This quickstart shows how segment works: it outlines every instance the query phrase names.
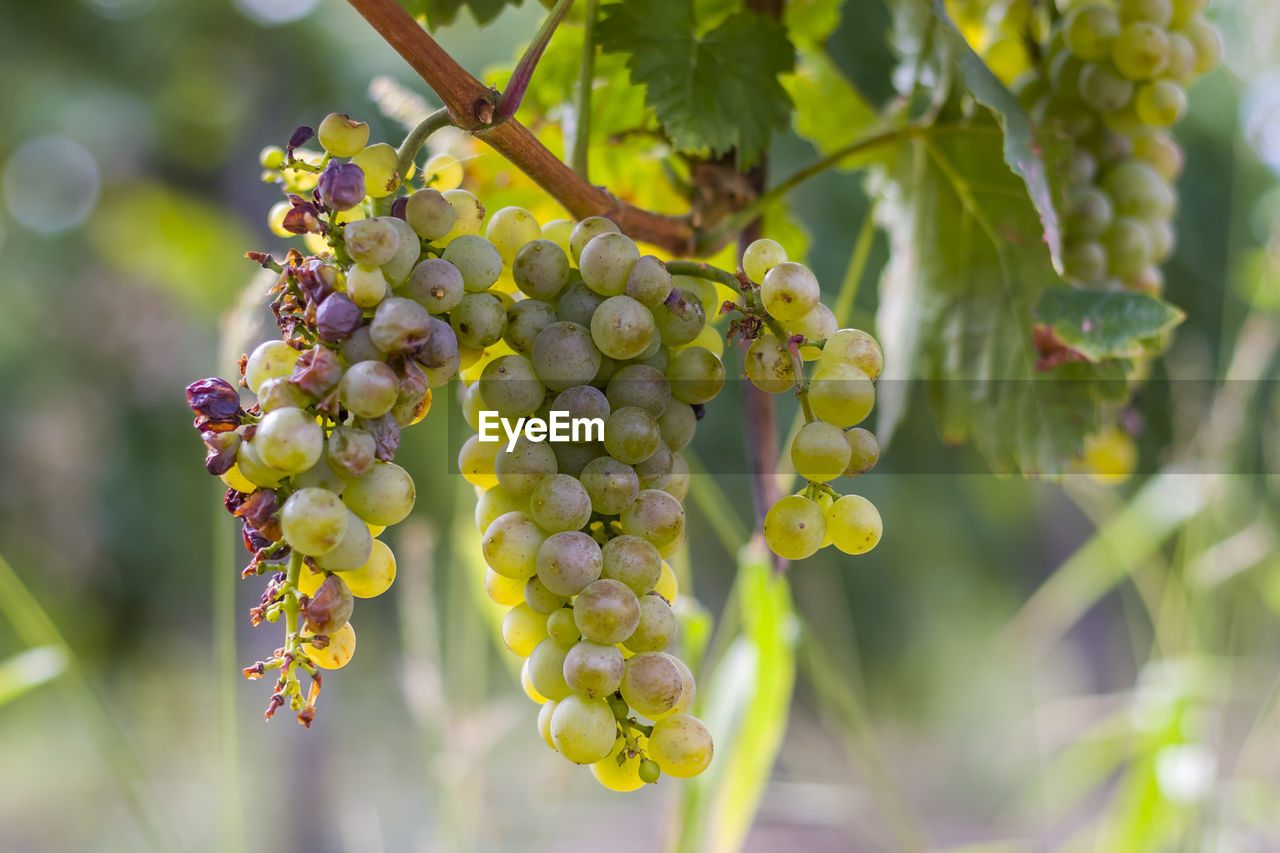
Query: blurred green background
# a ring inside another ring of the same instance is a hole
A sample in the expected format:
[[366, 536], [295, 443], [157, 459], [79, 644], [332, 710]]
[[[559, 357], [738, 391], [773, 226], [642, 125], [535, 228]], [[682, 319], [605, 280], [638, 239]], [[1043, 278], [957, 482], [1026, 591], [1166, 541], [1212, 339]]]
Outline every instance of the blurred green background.
[[[0, 686], [0, 851], [184, 849], [337, 851], [657, 849], [682, 806], [679, 783], [614, 795], [541, 745], [529, 705], [476, 602], [476, 579], [452, 533], [469, 525], [472, 497], [441, 451], [453, 411], [406, 433], [402, 456], [418, 482], [418, 508], [394, 539], [401, 575], [389, 596], [359, 604], [360, 649], [352, 665], [328, 678], [314, 729], [260, 719], [269, 690], [238, 672], [279, 644], [276, 627], [250, 628], [245, 615], [261, 584], [236, 580], [244, 554], [201, 457], [181, 391], [191, 380], [232, 368], [218, 336], [254, 272], [243, 251], [283, 249], [264, 223], [278, 190], [257, 180], [257, 151], [334, 110], [372, 120], [376, 139], [401, 132], [371, 105], [368, 81], [383, 74], [420, 91], [411, 71], [339, 0], [55, 0], [39, 4], [6, 0], [0, 13], [0, 555]], [[856, 561], [828, 551], [791, 569], [802, 633], [800, 677], [784, 741], [745, 849], [1193, 850], [1218, 852], [1280, 850], [1280, 638], [1275, 481], [1276, 409], [1271, 382], [1280, 366], [1280, 9], [1270, 0], [1216, 0], [1210, 13], [1225, 31], [1227, 66], [1196, 84], [1179, 136], [1187, 148], [1177, 255], [1166, 269], [1169, 299], [1189, 312], [1172, 351], [1135, 404], [1143, 463], [1131, 482], [1110, 489], [1076, 476], [1059, 485], [988, 477], [967, 450], [942, 446], [922, 406], [860, 486], [886, 519], [883, 543]], [[752, 515], [745, 476], [722, 475], [691, 499], [689, 563], [698, 600], [734, 631], [735, 538]], [[868, 207], [859, 174], [835, 173], [795, 191], [795, 209], [814, 236], [808, 262], [834, 293]], [[843, 69], [873, 98], [890, 94], [885, 9], [857, 2], [829, 46]], [[543, 14], [529, 1], [481, 32], [465, 15], [439, 39], [473, 74], [510, 59]], [[709, 470], [743, 470], [736, 393], [714, 403], [694, 447]], [[771, 170], [783, 176], [814, 158], [808, 143], [787, 135], [776, 140]], [[858, 301], [858, 325], [871, 326], [884, 244], [877, 238]], [[66, 661], [53, 625], [80, 662]]]

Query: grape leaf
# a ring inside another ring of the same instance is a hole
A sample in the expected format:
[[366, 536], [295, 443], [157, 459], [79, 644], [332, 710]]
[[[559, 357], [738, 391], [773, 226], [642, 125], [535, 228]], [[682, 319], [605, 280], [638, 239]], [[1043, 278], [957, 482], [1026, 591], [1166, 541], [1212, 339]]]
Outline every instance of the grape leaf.
[[1097, 429], [1099, 404], [1122, 396], [1126, 363], [1110, 357], [1098, 363], [1074, 362], [1043, 372], [1032, 333], [1034, 308], [1046, 291], [1062, 284], [1051, 265], [1037, 216], [1020, 179], [1003, 162], [1001, 134], [984, 112], [977, 121], [915, 139], [898, 149], [896, 163], [872, 172], [872, 190], [881, 196], [876, 216], [890, 238], [890, 261], [882, 276], [878, 328], [885, 351], [885, 379], [880, 385], [880, 426], [886, 438], [905, 414], [911, 383], [897, 380], [923, 380], [943, 438], [951, 442], [970, 441], [994, 470], [1051, 476], [1061, 473], [1080, 450], [1084, 436]]
[[[784, 85], [795, 103], [794, 127], [797, 134], [809, 141], [824, 155], [831, 154], [869, 132], [879, 120], [873, 108], [844, 76], [825, 51], [801, 48], [797, 71], [783, 77]], [[880, 156], [880, 151], [874, 150], [843, 158], [836, 168], [849, 169], [862, 168]]]
[[973, 50], [947, 14], [944, 0], [932, 0], [933, 10], [940, 24], [940, 31], [951, 47], [954, 59], [963, 75], [965, 83], [975, 98], [998, 115], [1003, 131], [1003, 155], [1008, 166], [1022, 178], [1043, 226], [1043, 236], [1055, 265], [1061, 266], [1062, 233], [1056, 208], [1061, 200], [1060, 187], [1052, 180], [1043, 155], [1047, 140], [1035, 133], [1025, 112], [1014, 95], [1005, 87], [985, 63]]
[[487, 24], [497, 17], [507, 5], [520, 6], [523, 0], [399, 0], [400, 4], [413, 16], [425, 18], [430, 29], [434, 30], [441, 26], [452, 24], [463, 7], [468, 9], [478, 24], [483, 25]]
[[1184, 312], [1161, 300], [1145, 294], [1123, 291], [1096, 291], [1063, 286], [1045, 290], [1036, 307], [1036, 320], [1052, 331], [1056, 340], [1087, 359], [1095, 362], [1110, 358], [1134, 358], [1160, 351], [1165, 334], [1185, 318]]
[[703, 35], [697, 31], [691, 0], [629, 0], [608, 5], [596, 30], [603, 51], [625, 53], [632, 83], [645, 86], [646, 100], [676, 147], [683, 151], [722, 154], [737, 148], [740, 165], [751, 165], [768, 145], [772, 131], [785, 128], [792, 103], [777, 77], [793, 68], [794, 54], [782, 25], [773, 19], [747, 12], [734, 13]]

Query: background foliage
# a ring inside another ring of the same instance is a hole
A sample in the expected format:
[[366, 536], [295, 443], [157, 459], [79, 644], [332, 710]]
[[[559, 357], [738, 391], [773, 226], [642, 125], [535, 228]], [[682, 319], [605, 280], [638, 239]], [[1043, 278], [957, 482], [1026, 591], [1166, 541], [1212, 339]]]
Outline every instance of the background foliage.
[[[1280, 364], [1279, 77], [1280, 15], [1264, 0], [1218, 0], [1210, 11], [1226, 35], [1228, 65], [1196, 84], [1179, 136], [1189, 152], [1167, 294], [1187, 318], [1125, 417], [1140, 427], [1140, 473], [1118, 488], [1070, 475], [1061, 485], [987, 475], [1030, 458], [1059, 459], [1054, 430], [1020, 429], [1028, 403], [1018, 385], [941, 384], [932, 402], [882, 399], [880, 433], [895, 432], [879, 468], [859, 482], [886, 518], [886, 540], [859, 561], [815, 557], [778, 582], [756, 554], [737, 555], [751, 522], [738, 401], [731, 391], [712, 406], [695, 451], [714, 478], [698, 478], [687, 561], [706, 612], [686, 613], [685, 642], [705, 645], [704, 712], [718, 738], [717, 764], [699, 782], [614, 798], [546, 752], [483, 614], [469, 537], [471, 497], [439, 449], [461, 435], [456, 411], [406, 434], [405, 459], [422, 485], [395, 595], [370, 603], [356, 663], [331, 680], [315, 730], [257, 724], [261, 696], [237, 671], [275, 641], [244, 623], [252, 592], [235, 581], [238, 546], [199, 461], [180, 391], [190, 378], [229, 367], [254, 332], [237, 306], [250, 275], [245, 248], [282, 249], [262, 217], [276, 191], [256, 181], [256, 151], [335, 109], [374, 121], [382, 138], [400, 131], [369, 102], [368, 80], [384, 74], [416, 90], [411, 72], [342, 2], [62, 0], [0, 6], [0, 114], [0, 389], [0, 613], [0, 849], [248, 850], [577, 849], [606, 833], [618, 849], [769, 850], [791, 843], [815, 850], [1264, 850], [1276, 845], [1277, 650], [1280, 585], [1273, 485], [1276, 409], [1271, 380]], [[855, 155], [766, 210], [766, 232], [806, 259], [855, 324], [907, 345], [893, 370], [916, 377], [944, 343], [951, 359], [930, 366], [969, 381], [972, 363], [1025, 364], [1000, 305], [1029, 309], [1046, 281], [1038, 240], [984, 237], [957, 189], [972, 184], [983, 216], [1023, 228], [1036, 212], [993, 124], [987, 134], [932, 134]], [[693, 166], [644, 126], [652, 108], [682, 148], [766, 147], [770, 174], [784, 177], [870, 132], [897, 97], [890, 44], [909, 52], [912, 29], [882, 3], [789, 2], [783, 19], [797, 52], [793, 69], [774, 29], [742, 17], [734, 2], [689, 2], [703, 40], [641, 40], [671, 62], [725, 36], [756, 46], [744, 73], [783, 72], [752, 104], [709, 98], [706, 112], [687, 115], [663, 98], [662, 62], [646, 67], [635, 48], [599, 55], [590, 151], [592, 180], [656, 209], [684, 210]], [[419, 5], [461, 64], [499, 87], [544, 11], [537, 3], [429, 2]], [[582, 32], [573, 19], [553, 40], [520, 115], [558, 155], [569, 155]], [[559, 209], [484, 148], [453, 140], [481, 197], [555, 217]], [[604, 47], [623, 47], [644, 3], [607, 15]], [[1073, 418], [1106, 384], [1080, 382], [1047, 404]], [[980, 102], [1000, 97], [965, 74]], [[923, 182], [892, 180], [910, 168]]]

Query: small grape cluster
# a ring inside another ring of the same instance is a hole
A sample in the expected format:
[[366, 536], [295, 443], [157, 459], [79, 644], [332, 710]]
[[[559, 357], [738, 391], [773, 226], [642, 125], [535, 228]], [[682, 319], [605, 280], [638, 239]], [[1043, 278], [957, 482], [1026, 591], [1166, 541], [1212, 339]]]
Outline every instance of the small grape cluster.
[[[707, 339], [707, 305], [717, 305], [718, 291], [706, 280], [672, 274], [660, 259], [646, 255], [608, 219], [557, 220], [542, 226], [523, 208], [506, 208], [493, 214], [483, 236], [464, 234], [449, 244], [446, 253], [473, 281], [452, 317], [461, 343], [484, 353], [462, 369], [464, 415], [477, 434], [468, 438], [458, 455], [459, 470], [479, 491], [476, 519], [487, 569], [485, 587], [492, 600], [508, 608], [502, 624], [503, 639], [513, 652], [525, 658], [523, 680], [529, 697], [542, 705], [537, 724], [546, 744], [572, 762], [590, 765], [595, 778], [611, 790], [634, 790], [667, 774], [687, 778], [705, 770], [714, 748], [706, 727], [687, 712], [696, 692], [692, 672], [669, 648], [676, 634], [677, 579], [665, 559], [682, 546], [686, 534], [682, 501], [689, 488], [689, 467], [679, 452], [692, 440], [703, 406], [723, 388], [726, 372], [716, 352], [700, 344]], [[513, 421], [563, 413], [568, 422], [597, 423], [555, 443], [526, 430], [512, 441], [482, 440], [482, 411]]]
[[[806, 266], [788, 260], [784, 248], [774, 240], [760, 238], [746, 248], [741, 259], [745, 301], [731, 306], [744, 314], [731, 331], [751, 341], [744, 360], [747, 379], [761, 391], [777, 394], [795, 390], [806, 421], [791, 441], [790, 457], [796, 472], [808, 482], [802, 492], [781, 497], [766, 513], [763, 530], [767, 545], [783, 559], [803, 560], [829, 544], [849, 555], [864, 554], [876, 546], [882, 534], [882, 520], [873, 503], [858, 495], [840, 495], [827, 483], [841, 476], [854, 477], [870, 470], [879, 459], [879, 443], [870, 431], [857, 427], [873, 409], [875, 398], [874, 382], [883, 368], [883, 352], [873, 336], [859, 329], [839, 329], [835, 314], [821, 303], [819, 281]], [[805, 362], [817, 362], [812, 377], [806, 377]]]
[[1173, 251], [1176, 236], [1171, 223], [1178, 197], [1172, 185], [1183, 167], [1183, 152], [1166, 130], [1183, 116], [1188, 104], [1184, 86], [1219, 63], [1222, 49], [1217, 31], [1200, 15], [1209, 0], [1121, 0], [1117, 3], [1080, 2], [1051, 29], [1044, 69], [1027, 71], [1014, 84], [1034, 120], [1061, 128], [1073, 141], [1066, 196], [1063, 260], [1064, 276], [1080, 285], [1125, 288], [1156, 295], [1163, 291], [1161, 265]]

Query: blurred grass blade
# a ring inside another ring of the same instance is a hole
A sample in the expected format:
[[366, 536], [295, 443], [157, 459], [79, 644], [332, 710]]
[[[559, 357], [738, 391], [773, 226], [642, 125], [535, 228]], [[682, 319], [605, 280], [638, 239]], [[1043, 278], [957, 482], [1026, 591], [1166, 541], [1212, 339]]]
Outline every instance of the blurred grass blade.
[[859, 231], [840, 289], [832, 306], [839, 328], [847, 327], [851, 321], [858, 291], [864, 275], [875, 233], [875, 225], [874, 208], [870, 208]]
[[733, 511], [731, 502], [691, 448], [682, 450], [690, 471], [690, 498], [706, 518], [724, 548], [730, 553], [734, 553], [747, 538], [749, 532], [740, 518]]
[[167, 853], [183, 849], [164, 809], [147, 782], [141, 762], [129, 745], [124, 732], [112, 715], [53, 621], [4, 558], [0, 555], [0, 608], [22, 641], [32, 647], [51, 647], [60, 650], [66, 664], [64, 684], [70, 693], [75, 708], [81, 716], [103, 757], [115, 772], [144, 833], [153, 848]]
[[0, 663], [0, 706], [43, 684], [53, 680], [63, 673], [69, 664], [63, 648], [57, 645], [45, 645], [25, 650]]
[[716, 741], [716, 755], [710, 767], [701, 775], [686, 783], [680, 810], [678, 849], [690, 853], [732, 853], [740, 849], [752, 824], [785, 733], [794, 683], [797, 626], [786, 576], [773, 574], [770, 558], [757, 539], [739, 551], [739, 565], [735, 588], [742, 616], [742, 630], [715, 669], [707, 690], [700, 694], [702, 716]]
[[1220, 491], [1220, 480], [1208, 475], [1165, 472], [1152, 478], [1113, 519], [1102, 527], [1067, 559], [1030, 598], [1006, 629], [1008, 641], [1020, 645], [1033, 660], [1047, 652], [1086, 612], [1187, 522], [1207, 506]]

